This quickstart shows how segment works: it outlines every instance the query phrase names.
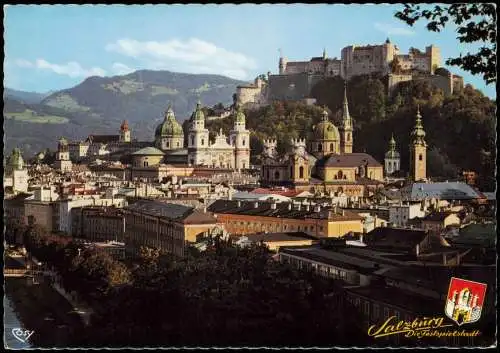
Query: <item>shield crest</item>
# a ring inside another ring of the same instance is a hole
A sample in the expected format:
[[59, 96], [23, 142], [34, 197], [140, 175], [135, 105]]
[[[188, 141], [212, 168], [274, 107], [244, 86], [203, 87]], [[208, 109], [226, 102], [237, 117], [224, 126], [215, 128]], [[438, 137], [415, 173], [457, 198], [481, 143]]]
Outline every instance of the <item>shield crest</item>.
[[450, 283], [445, 308], [445, 312], [446, 316], [455, 322], [460, 326], [464, 324], [476, 322], [479, 320], [484, 302], [487, 285], [482, 283], [467, 280], [458, 278], [452, 277]]

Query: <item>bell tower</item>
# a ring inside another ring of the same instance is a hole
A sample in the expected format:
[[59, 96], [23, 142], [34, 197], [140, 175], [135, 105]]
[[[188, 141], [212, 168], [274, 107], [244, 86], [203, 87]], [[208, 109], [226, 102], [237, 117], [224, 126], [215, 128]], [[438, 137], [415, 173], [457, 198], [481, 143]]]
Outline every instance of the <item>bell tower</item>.
[[341, 141], [340, 147], [341, 153], [352, 153], [353, 143], [353, 124], [352, 119], [349, 113], [348, 103], [347, 96], [347, 81], [345, 81], [344, 86], [344, 97], [342, 113], [342, 121], [340, 129]]
[[420, 114], [419, 107], [417, 107], [416, 123], [414, 128], [411, 134], [410, 142], [410, 178], [414, 181], [426, 181], [426, 149], [427, 145], [425, 141], [425, 132], [423, 128], [422, 121], [422, 117]]

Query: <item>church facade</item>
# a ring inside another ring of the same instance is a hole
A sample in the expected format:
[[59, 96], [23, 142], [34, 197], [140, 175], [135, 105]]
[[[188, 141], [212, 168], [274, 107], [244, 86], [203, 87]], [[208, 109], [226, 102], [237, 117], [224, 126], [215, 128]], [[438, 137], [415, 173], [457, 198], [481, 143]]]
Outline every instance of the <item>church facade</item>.
[[363, 196], [384, 183], [383, 166], [370, 155], [365, 153], [353, 153], [353, 120], [349, 113], [347, 97], [345, 87], [341, 126], [339, 127], [329, 120], [328, 111], [324, 111], [322, 119], [313, 129], [312, 138], [308, 144], [304, 139], [296, 139], [292, 141], [292, 150], [281, 157], [276, 152], [276, 140], [265, 140], [262, 158], [261, 181], [267, 185], [288, 185], [300, 190], [305, 190], [316, 193], [330, 193], [345, 194], [349, 196]]

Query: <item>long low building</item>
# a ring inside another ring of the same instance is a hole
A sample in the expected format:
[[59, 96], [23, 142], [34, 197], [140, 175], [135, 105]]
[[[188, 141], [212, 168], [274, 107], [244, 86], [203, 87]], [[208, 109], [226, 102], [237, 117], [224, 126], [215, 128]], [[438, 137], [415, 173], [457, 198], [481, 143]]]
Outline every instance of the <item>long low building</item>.
[[302, 232], [317, 237], [340, 237], [351, 232], [359, 233], [363, 232], [363, 218], [355, 213], [339, 209], [317, 205], [307, 205], [291, 203], [262, 202], [256, 201], [248, 202], [229, 200], [217, 200], [208, 207], [208, 211], [212, 212], [219, 222], [224, 224], [227, 231], [234, 235], [243, 235], [261, 232], [275, 233], [284, 232]]
[[140, 200], [124, 208], [126, 222], [125, 241], [127, 254], [132, 256], [137, 255], [140, 247], [144, 246], [158, 248], [165, 253], [171, 253], [178, 256], [184, 256], [186, 242], [194, 243], [201, 237], [207, 235], [216, 228], [220, 227], [217, 220], [209, 214], [191, 207], [176, 204], [172, 204], [149, 200]]

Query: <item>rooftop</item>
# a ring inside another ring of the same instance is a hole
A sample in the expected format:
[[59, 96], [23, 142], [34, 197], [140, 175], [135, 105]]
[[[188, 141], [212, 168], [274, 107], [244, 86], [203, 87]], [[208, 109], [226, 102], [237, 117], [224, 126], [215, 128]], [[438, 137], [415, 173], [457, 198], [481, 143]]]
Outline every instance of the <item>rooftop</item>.
[[150, 200], [139, 200], [132, 204], [125, 207], [124, 209], [128, 211], [132, 211], [164, 218], [171, 220], [178, 221], [187, 224], [208, 224], [216, 223], [216, 219], [209, 214], [196, 210], [192, 207], [176, 204], [161, 202]]
[[139, 155], [158, 155], [163, 156], [164, 154], [162, 151], [154, 147], [145, 147], [131, 154], [136, 156]]
[[444, 200], [467, 200], [479, 198], [479, 195], [472, 187], [465, 183], [461, 182], [438, 182], [434, 183], [414, 183], [402, 189], [403, 195], [414, 200], [420, 200], [434, 198]]

